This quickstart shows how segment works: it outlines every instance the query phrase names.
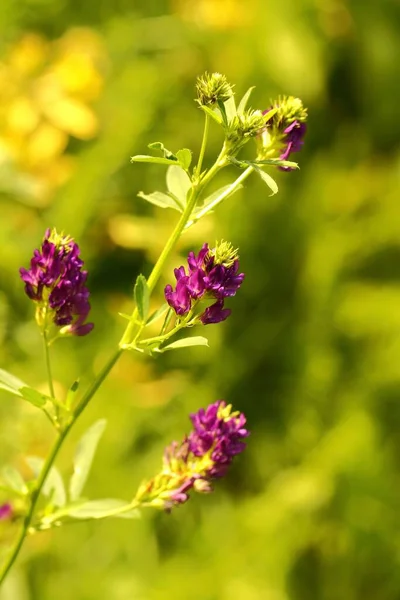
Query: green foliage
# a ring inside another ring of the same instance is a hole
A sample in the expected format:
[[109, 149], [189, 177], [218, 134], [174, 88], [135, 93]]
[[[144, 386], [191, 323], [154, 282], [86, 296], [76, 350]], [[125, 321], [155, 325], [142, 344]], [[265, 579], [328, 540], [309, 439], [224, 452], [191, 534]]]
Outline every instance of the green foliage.
[[98, 444], [106, 426], [106, 419], [100, 419], [93, 424], [85, 433], [80, 440], [77, 446], [74, 459], [74, 470], [69, 485], [69, 497], [71, 501], [78, 500], [81, 496], [82, 491], [88, 477], [93, 460]]

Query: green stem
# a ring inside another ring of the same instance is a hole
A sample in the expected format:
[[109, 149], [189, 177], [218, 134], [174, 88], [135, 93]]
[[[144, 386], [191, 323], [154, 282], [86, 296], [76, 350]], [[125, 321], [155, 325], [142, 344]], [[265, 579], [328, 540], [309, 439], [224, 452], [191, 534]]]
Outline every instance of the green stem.
[[[201, 193], [205, 187], [220, 169], [227, 165], [225, 145], [213, 166], [198, 183], [193, 185], [186, 207], [179, 220], [151, 273], [147, 282], [150, 294], [153, 290], [160, 277], [166, 262], [185, 228]], [[132, 339], [136, 340], [145, 325], [137, 322], [138, 314], [137, 308], [134, 308], [131, 318], [121, 339], [120, 344], [120, 348], [125, 348], [130, 344]]]
[[[132, 312], [132, 319], [128, 324], [120, 343], [120, 347], [108, 362], [86, 391], [69, 421], [60, 432], [43, 466], [31, 495], [31, 502], [28, 512], [25, 517], [19, 534], [13, 547], [0, 572], [0, 585], [4, 580], [18, 556], [31, 524], [35, 509], [43, 487], [47, 477], [69, 432], [89, 402], [122, 354], [124, 347], [128, 344], [139, 324], [139, 330], [136, 335], [138, 336], [144, 325], [136, 323], [137, 315], [137, 308]], [[225, 145], [213, 166], [200, 181], [193, 185], [191, 193], [184, 211], [152, 271], [147, 283], [151, 293], [156, 285], [165, 264], [177, 241], [185, 228], [201, 192], [218, 171], [228, 164]], [[46, 361], [50, 391], [54, 398], [54, 393], [48, 349], [47, 338], [44, 334], [46, 353]]]
[[47, 477], [69, 432], [76, 422], [78, 418], [113, 367], [122, 354], [122, 350], [118, 349], [93, 382], [89, 387], [75, 411], [70, 421], [59, 434], [44, 464], [31, 495], [31, 501], [29, 510], [25, 517], [18, 537], [0, 573], [0, 584], [3, 582], [8, 573], [15, 561], [19, 553], [29, 529], [40, 494]]
[[46, 367], [48, 382], [49, 391], [52, 398], [55, 398], [55, 393], [54, 389], [52, 373], [50, 357], [49, 346], [47, 334], [46, 330], [44, 328], [43, 333], [43, 337], [45, 357]]
[[205, 119], [203, 136], [201, 148], [198, 161], [195, 172], [198, 178], [200, 178], [201, 174], [202, 165], [206, 147], [208, 138], [210, 119], [209, 115], [206, 112], [205, 117]]

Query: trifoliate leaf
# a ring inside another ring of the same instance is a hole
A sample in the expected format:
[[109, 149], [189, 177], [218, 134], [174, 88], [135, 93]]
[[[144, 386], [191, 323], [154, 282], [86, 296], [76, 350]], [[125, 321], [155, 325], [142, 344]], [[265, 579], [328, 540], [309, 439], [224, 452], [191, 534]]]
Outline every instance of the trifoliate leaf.
[[162, 142], [155, 142], [148, 144], [148, 148], [157, 150], [161, 151], [164, 157], [170, 160], [172, 160], [177, 161], [178, 159], [177, 155], [176, 155], [165, 147]]
[[166, 178], [167, 183], [167, 187], [170, 193], [177, 198], [180, 203], [185, 207], [188, 192], [191, 188], [191, 183], [190, 179], [187, 174], [182, 167], [178, 166], [170, 166], [167, 171]]

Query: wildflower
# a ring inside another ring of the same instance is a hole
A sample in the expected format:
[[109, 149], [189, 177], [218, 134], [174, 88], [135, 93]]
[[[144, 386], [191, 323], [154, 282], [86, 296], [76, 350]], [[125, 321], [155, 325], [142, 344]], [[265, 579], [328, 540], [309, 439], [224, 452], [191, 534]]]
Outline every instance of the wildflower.
[[228, 243], [222, 241], [211, 251], [207, 243], [203, 245], [197, 256], [193, 252], [189, 253], [187, 261], [188, 265], [187, 270], [182, 266], [174, 271], [177, 283], [175, 289], [170, 285], [165, 286], [165, 297], [168, 303], [179, 317], [187, 315], [193, 310], [200, 300], [207, 300], [212, 299], [217, 301], [202, 312], [197, 318], [204, 324], [217, 323], [223, 321], [230, 315], [231, 311], [224, 308], [224, 299], [235, 295], [241, 285], [244, 278], [244, 273], [238, 273], [239, 269], [238, 252]]
[[11, 504], [9, 502], [3, 503], [5, 504], [0, 505], [0, 520], [7, 520], [11, 518], [13, 513], [13, 509]]
[[60, 333], [82, 336], [88, 334], [93, 328], [93, 323], [85, 323], [90, 310], [89, 297], [89, 291], [86, 286], [87, 271], [82, 270], [83, 262], [79, 257], [80, 249], [71, 237], [58, 234], [55, 229], [48, 229], [45, 234], [42, 245], [40, 250], [35, 250], [29, 269], [21, 268], [20, 275], [25, 284], [25, 293], [37, 304], [36, 319], [40, 327], [46, 330], [52, 321], [57, 327], [61, 327]]
[[[263, 159], [273, 157], [278, 151], [280, 160], [288, 160], [291, 153], [300, 151], [303, 145], [303, 139], [306, 132], [306, 128], [307, 111], [304, 107], [300, 98], [290, 97], [279, 97], [278, 101], [272, 104], [270, 108], [263, 112], [267, 120], [265, 127], [257, 139], [258, 149], [258, 158]], [[294, 169], [292, 167], [281, 166], [280, 170], [290, 171]]]
[[189, 435], [185, 437], [181, 443], [173, 442], [165, 450], [162, 470], [157, 476], [140, 487], [136, 498], [144, 505], [153, 506], [169, 510], [174, 506], [186, 502], [189, 498], [189, 492], [193, 490], [202, 493], [208, 493], [212, 491], [212, 480], [225, 475], [234, 457], [242, 452], [246, 446], [244, 439], [249, 435], [249, 431], [245, 428], [246, 419], [243, 413], [232, 412], [232, 405], [227, 405], [224, 401], [220, 400], [190, 416], [193, 428]]

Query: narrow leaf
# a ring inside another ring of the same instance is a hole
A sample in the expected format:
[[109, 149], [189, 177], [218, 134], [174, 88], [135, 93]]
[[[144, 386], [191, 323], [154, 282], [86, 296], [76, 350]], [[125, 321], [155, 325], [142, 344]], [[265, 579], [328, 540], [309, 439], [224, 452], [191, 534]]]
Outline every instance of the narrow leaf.
[[166, 313], [169, 308], [168, 304], [163, 304], [159, 309], [152, 313], [146, 322], [146, 325], [148, 325], [160, 318]]
[[186, 204], [187, 192], [191, 189], [191, 183], [190, 179], [185, 171], [179, 166], [170, 166], [167, 171], [166, 178], [167, 183], [167, 187], [170, 193], [174, 195], [180, 202], [184, 207]]
[[127, 518], [136, 518], [140, 517], [140, 512], [136, 509], [131, 509], [121, 513], [116, 512], [124, 507], [128, 508], [129, 505], [126, 501], [117, 499], [102, 499], [100, 500], [93, 500], [76, 507], [72, 507], [68, 514], [73, 517], [79, 519], [100, 519], [108, 517]]
[[140, 197], [144, 199], [152, 204], [162, 208], [171, 208], [182, 212], [182, 207], [176, 199], [171, 196], [158, 191], [148, 194], [141, 192], [137, 193], [138, 197]]
[[180, 164], [185, 171], [188, 171], [189, 168], [192, 160], [192, 153], [189, 149], [185, 148], [182, 149], [178, 151], [177, 152], [177, 157]]
[[[52, 504], [56, 506], [64, 506], [66, 502], [66, 496], [64, 484], [61, 476], [57, 468], [53, 466], [50, 470], [42, 489], [44, 495], [48, 496]], [[39, 476], [45, 462], [42, 458], [34, 456], [26, 456], [26, 461], [32, 470], [36, 478]]]
[[177, 163], [178, 162], [174, 159], [169, 159], [162, 157], [155, 157], [147, 155], [137, 155], [132, 157], [131, 157], [130, 161], [133, 162], [146, 163], [150, 163], [168, 165], [172, 165]]
[[170, 344], [164, 347], [159, 351], [163, 352], [169, 350], [179, 349], [187, 347], [200, 346], [209, 346], [207, 338], [200, 336], [190, 337], [181, 339]]
[[0, 368], [0, 389], [3, 389], [15, 395], [22, 396], [19, 390], [23, 387], [27, 387], [25, 383], [10, 373]]
[[176, 161], [178, 160], [178, 157], [164, 146], [162, 142], [154, 142], [149, 144], [148, 143], [148, 148], [153, 149], [160, 150], [165, 158]]
[[204, 201], [204, 209], [207, 205], [214, 204], [215, 200], [221, 197], [225, 199], [232, 195], [238, 190], [243, 188], [243, 185], [235, 185], [235, 181], [234, 184], [229, 184], [222, 187], [217, 190], [209, 195]]
[[258, 165], [268, 165], [281, 166], [294, 168], [298, 169], [299, 168], [298, 163], [290, 161], [282, 160], [278, 158], [274, 159], [267, 159], [252, 161], [254, 162], [248, 161], [243, 161], [248, 163], [253, 165], [255, 164]]
[[225, 127], [227, 127], [228, 123], [227, 113], [226, 110], [224, 102], [223, 103], [220, 99], [217, 103], [219, 108], [222, 119], [222, 121]]
[[9, 488], [19, 494], [24, 495], [28, 493], [28, 489], [26, 485], [24, 480], [19, 472], [14, 467], [7, 465], [2, 470], [1, 475], [3, 480]]
[[89, 474], [92, 463], [100, 437], [103, 433], [106, 426], [106, 419], [101, 419], [96, 422], [87, 430], [78, 443], [74, 459], [74, 471], [70, 481], [69, 490], [71, 501], [77, 500], [80, 496]]
[[274, 179], [268, 174], [260, 168], [254, 165], [253, 165], [256, 171], [264, 182], [266, 183], [271, 190], [272, 192], [271, 196], [272, 195], [276, 194], [278, 191], [278, 187]]
[[145, 321], [148, 315], [149, 307], [150, 293], [146, 279], [141, 273], [137, 278], [134, 288], [134, 297], [135, 301], [138, 311], [141, 322]]
[[251, 86], [247, 91], [242, 98], [238, 106], [237, 110], [238, 114], [243, 115], [247, 105], [249, 99], [252, 92], [255, 88], [255, 86]]
[[219, 114], [212, 109], [210, 107], [201, 105], [200, 108], [209, 116], [220, 125], [224, 122], [220, 113]]
[[232, 95], [229, 99], [224, 102], [224, 105], [226, 116], [228, 123], [232, 121], [236, 115], [237, 114], [234, 96], [232, 93]]

